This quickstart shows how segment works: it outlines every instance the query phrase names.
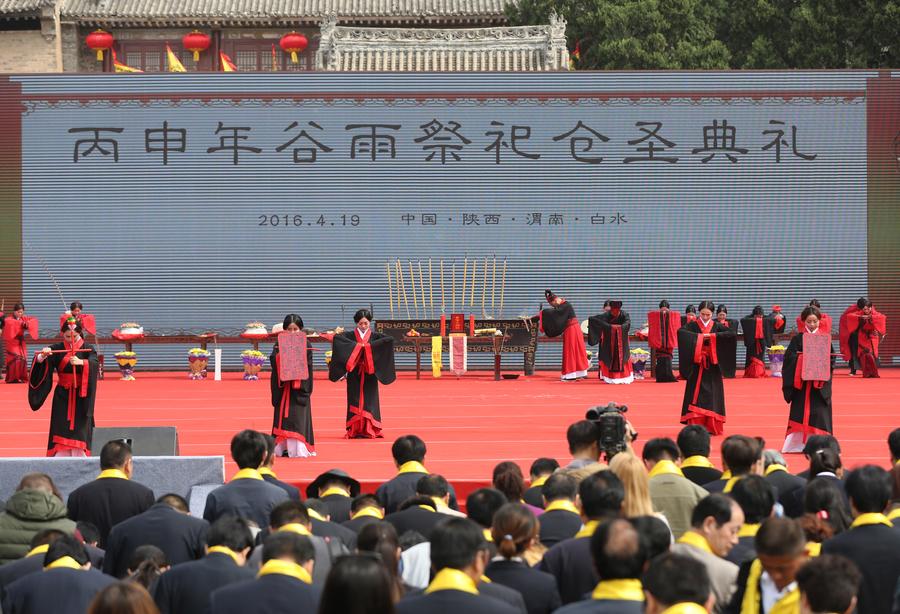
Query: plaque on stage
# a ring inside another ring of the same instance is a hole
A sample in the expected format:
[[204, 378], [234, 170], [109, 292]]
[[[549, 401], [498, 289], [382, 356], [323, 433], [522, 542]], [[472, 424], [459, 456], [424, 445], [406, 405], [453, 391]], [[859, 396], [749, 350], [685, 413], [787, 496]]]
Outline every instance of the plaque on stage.
[[279, 356], [280, 354], [279, 375], [281, 382], [288, 381], [305, 380], [309, 378], [309, 371], [307, 361], [307, 341], [306, 334], [302, 332], [281, 332], [278, 336]]
[[803, 360], [801, 377], [802, 381], [829, 381], [831, 377], [831, 336], [825, 334], [803, 333]]

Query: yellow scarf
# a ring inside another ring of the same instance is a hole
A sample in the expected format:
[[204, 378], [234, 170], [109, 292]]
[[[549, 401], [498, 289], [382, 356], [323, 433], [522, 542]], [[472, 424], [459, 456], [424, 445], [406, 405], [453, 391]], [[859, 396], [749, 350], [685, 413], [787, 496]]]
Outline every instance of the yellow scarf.
[[60, 568], [65, 568], [81, 570], [82, 569], [82, 565], [78, 563], [75, 559], [69, 556], [64, 556], [46, 565], [44, 568], [46, 570]]
[[696, 548], [711, 554], [714, 554], [712, 549], [707, 539], [702, 535], [693, 531], [685, 532], [682, 537], [677, 540], [677, 543], [685, 544]]
[[442, 350], [443, 338], [439, 336], [436, 336], [431, 338], [431, 349], [432, 371], [433, 378], [441, 378], [442, 356]]
[[257, 469], [245, 468], [240, 470], [232, 477], [231, 481], [242, 479], [248, 479], [263, 480], [263, 479], [260, 473]]
[[320, 514], [311, 508], [308, 508], [307, 511], [309, 517], [323, 522], [327, 522], [328, 520]]
[[679, 603], [672, 606], [663, 611], [662, 614], [707, 614], [706, 608], [698, 604], [690, 602], [682, 602], [684, 603]]
[[614, 600], [637, 601], [643, 602], [645, 599], [641, 581], [636, 579], [619, 579], [617, 580], [602, 580], [597, 584], [592, 593], [592, 600]]
[[580, 516], [580, 513], [576, 506], [570, 501], [565, 499], [561, 499], [550, 502], [545, 509], [545, 513], [547, 512], [560, 510], [570, 512]]
[[782, 471], [787, 472], [787, 468], [783, 465], [775, 463], [771, 465], [765, 469], [765, 475], [767, 476], [773, 473], [778, 471]]
[[815, 557], [820, 555], [821, 553], [822, 544], [818, 542], [807, 542], [806, 548], [806, 552], [808, 557]]
[[462, 571], [457, 569], [449, 568], [443, 568], [437, 573], [432, 581], [424, 591], [426, 595], [437, 591], [446, 590], [455, 590], [477, 595], [479, 594], [474, 580]]
[[292, 577], [306, 584], [312, 584], [312, 579], [308, 571], [300, 565], [293, 562], [276, 559], [271, 559], [262, 565], [257, 577], [261, 577], [265, 575], [278, 574]]
[[399, 466], [398, 474], [411, 473], [429, 473], [425, 467], [421, 463], [417, 461], [409, 461]]
[[734, 487], [744, 476], [737, 476], [735, 477], [730, 477], [727, 481], [724, 487], [722, 492], [726, 494], [731, 492]]
[[652, 478], [661, 475], [667, 475], [671, 474], [678, 475], [683, 477], [684, 475], [680, 468], [672, 461], [668, 460], [659, 460], [654, 466], [649, 473], [648, 478]]
[[892, 523], [888, 520], [888, 517], [881, 513], [863, 513], [856, 517], [850, 527], [851, 529], [863, 526], [882, 524], [889, 527], [893, 527]]
[[351, 515], [351, 519], [354, 519], [362, 517], [373, 517], [379, 519], [383, 519], [384, 515], [383, 511], [377, 508], [369, 506], [370, 507], [365, 507], [359, 510], [355, 513]]
[[24, 558], [27, 558], [38, 554], [42, 554], [46, 553], [49, 549], [49, 544], [44, 544], [36, 547], [32, 549], [26, 554]]
[[276, 530], [278, 532], [291, 532], [306, 536], [312, 535], [308, 528], [303, 525], [299, 523], [289, 523], [284, 525], [283, 525]]
[[[741, 608], [741, 614], [759, 614], [761, 598], [760, 581], [763, 570], [760, 560], [756, 559], [751, 565]], [[767, 614], [795, 614], [799, 612], [800, 594], [798, 587], [794, 589], [777, 601]]]
[[755, 537], [759, 530], [761, 525], [762, 524], [743, 524], [739, 531], [738, 536], [739, 538], [744, 537]]
[[494, 542], [492, 534], [490, 529], [483, 529], [483, 536], [486, 541], [490, 543]]
[[260, 467], [258, 470], [261, 476], [269, 476], [273, 478], [277, 479], [277, 475], [271, 468], [267, 467]]
[[543, 486], [546, 482], [550, 476], [541, 476], [532, 481], [530, 485], [531, 488], [535, 488]]
[[731, 478], [732, 474], [730, 470], [725, 470], [720, 477], [720, 479], [727, 480]]
[[900, 518], [900, 508], [897, 508], [892, 510], [887, 514], [887, 518], [890, 522], [898, 518]]
[[104, 470], [98, 475], [97, 479], [115, 478], [120, 479], [129, 480], [129, 478], [124, 472], [119, 469], [112, 468]]
[[700, 467], [707, 468], [715, 468], [713, 464], [706, 456], [698, 455], [694, 455], [684, 459], [681, 465], [682, 468]]
[[349, 498], [350, 496], [347, 491], [342, 488], [337, 486], [334, 486], [329, 488], [319, 495], [320, 500], [325, 497], [333, 495], [337, 495], [342, 497]]
[[590, 520], [583, 525], [583, 526], [574, 537], [577, 538], [589, 537], [593, 535], [597, 528], [601, 523], [599, 520]]
[[208, 548], [207, 553], [208, 554], [218, 553], [225, 554], [233, 559], [235, 563], [240, 566], [241, 565], [240, 560], [238, 557], [238, 553], [224, 546], [213, 546]]

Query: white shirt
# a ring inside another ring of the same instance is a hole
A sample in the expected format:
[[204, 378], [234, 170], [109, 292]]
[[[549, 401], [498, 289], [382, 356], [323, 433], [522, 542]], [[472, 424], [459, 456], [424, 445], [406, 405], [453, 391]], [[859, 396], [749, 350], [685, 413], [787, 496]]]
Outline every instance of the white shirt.
[[767, 572], [763, 571], [760, 580], [761, 603], [763, 612], [767, 614], [779, 600], [795, 589], [797, 585], [795, 581], [785, 587], [779, 592], [774, 582]]
[[369, 333], [370, 329], [368, 329], [365, 331], [363, 331], [358, 328], [357, 327], [356, 332], [356, 333], [361, 339], [365, 340], [367, 334]]

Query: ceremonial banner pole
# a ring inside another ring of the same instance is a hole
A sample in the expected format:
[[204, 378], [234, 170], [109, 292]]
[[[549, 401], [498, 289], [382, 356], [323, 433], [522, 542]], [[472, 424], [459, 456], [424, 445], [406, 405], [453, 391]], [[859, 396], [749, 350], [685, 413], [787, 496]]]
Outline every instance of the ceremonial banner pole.
[[486, 287], [488, 275], [488, 259], [489, 258], [485, 257], [484, 262], [483, 282], [482, 297], [482, 318], [486, 318]]
[[468, 266], [467, 255], [464, 259], [464, 265], [462, 285], [461, 305], [460, 306], [461, 310], [465, 311], [465, 299], [466, 295], [467, 283], [467, 268]]
[[403, 300], [407, 317], [407, 319], [411, 319], [411, 316], [408, 303], [408, 297], [406, 293], [405, 285], [405, 281], [403, 275], [402, 267], [399, 257], [396, 262], [398, 278], [401, 285]]
[[421, 298], [422, 304], [423, 318], [428, 318], [428, 310], [426, 301], [425, 296], [425, 291], [422, 262], [418, 260], [418, 265], [420, 280]]
[[501, 286], [500, 301], [499, 307], [500, 317], [502, 319], [504, 303], [505, 290], [505, 286], [507, 270], [507, 257], [504, 258], [503, 266]]
[[470, 308], [474, 307], [474, 299], [476, 279], [477, 269], [477, 258], [473, 258], [472, 282], [471, 287], [469, 303]]
[[386, 269], [388, 285], [389, 301], [391, 314], [391, 318], [394, 319], [394, 310], [393, 293], [393, 289], [391, 279], [390, 262], [386, 262]]
[[434, 305], [434, 295], [433, 280], [432, 259], [433, 258], [429, 257], [428, 267], [429, 273], [429, 293], [430, 297], [431, 317], [433, 319], [435, 318]]
[[444, 262], [442, 257], [440, 263], [440, 276], [441, 298], [441, 313], [444, 314], [445, 312], [445, 299], [444, 266]]
[[451, 265], [451, 286], [452, 306], [451, 313], [455, 313], [456, 311], [455, 280], [455, 259]]
[[495, 304], [496, 292], [497, 263], [496, 255], [495, 253], [493, 257], [492, 278], [491, 313], [491, 318], [496, 318]]
[[411, 260], [409, 260], [408, 263], [411, 286], [411, 288], [414, 300], [414, 306], [417, 318], [420, 318], [419, 311], [417, 292], [413, 266]]

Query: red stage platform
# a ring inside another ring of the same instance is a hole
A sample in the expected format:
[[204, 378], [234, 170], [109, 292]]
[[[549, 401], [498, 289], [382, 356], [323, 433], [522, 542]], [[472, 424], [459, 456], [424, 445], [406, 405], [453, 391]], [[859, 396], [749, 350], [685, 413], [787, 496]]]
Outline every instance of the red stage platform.
[[[494, 382], [491, 372], [476, 372], [459, 379], [452, 377], [415, 379], [414, 373], [402, 373], [392, 386], [380, 387], [385, 439], [375, 440], [344, 440], [345, 385], [328, 382], [321, 372], [315, 380], [313, 404], [317, 457], [309, 459], [279, 459], [275, 468], [280, 478], [303, 485], [323, 471], [337, 466], [356, 476], [369, 491], [395, 473], [389, 449], [394, 438], [412, 432], [422, 437], [428, 446], [427, 468], [444, 475], [463, 493], [490, 482], [493, 465], [506, 460], [518, 461], [525, 475], [534, 457], [551, 456], [565, 464], [569, 459], [564, 433], [569, 424], [583, 417], [587, 407], [612, 401], [629, 405], [628, 416], [640, 433], [638, 448], [650, 437], [676, 436], [684, 383], [656, 384], [652, 379], [619, 386], [600, 383], [592, 371], [588, 380], [563, 384], [555, 372]], [[223, 381], [189, 381], [186, 373], [138, 373], [136, 382], [119, 381], [115, 371], [99, 384], [96, 418], [97, 426], [177, 426], [182, 455], [228, 455], [230, 437], [241, 428], [270, 430], [272, 418], [268, 373], [258, 382], [242, 381], [240, 373], [225, 373]], [[889, 466], [886, 436], [899, 422], [896, 409], [900, 390], [900, 369], [883, 369], [881, 379], [863, 379], [838, 372], [834, 385], [834, 425], [848, 467], [868, 462]], [[739, 379], [725, 381], [728, 416], [726, 434], [762, 435], [770, 447], [781, 449], [788, 409], [781, 396], [781, 379], [747, 380]], [[50, 403], [37, 413], [29, 411], [25, 384], [0, 384], [0, 456], [40, 456], [45, 453]], [[801, 455], [787, 455], [792, 470], [800, 471], [806, 463]], [[713, 440], [713, 457], [717, 459], [721, 437]], [[236, 469], [229, 462], [225, 472], [230, 475]]]

